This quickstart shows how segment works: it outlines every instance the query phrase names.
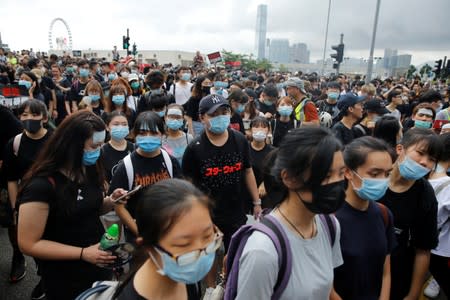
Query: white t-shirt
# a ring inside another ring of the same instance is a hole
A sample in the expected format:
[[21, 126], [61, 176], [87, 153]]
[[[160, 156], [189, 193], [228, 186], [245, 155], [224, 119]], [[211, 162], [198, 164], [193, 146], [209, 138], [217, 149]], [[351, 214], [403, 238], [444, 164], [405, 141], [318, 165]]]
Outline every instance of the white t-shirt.
[[169, 92], [170, 94], [174, 95], [176, 103], [177, 104], [182, 105], [186, 103], [191, 96], [192, 92], [191, 91], [193, 84], [189, 82], [183, 85], [178, 82], [174, 84], [176, 84], [175, 92], [175, 96], [173, 92], [174, 88], [174, 85], [171, 86]]
[[[333, 283], [334, 269], [343, 264], [340, 243], [340, 227], [337, 220], [335, 243], [332, 249], [326, 229], [319, 216], [315, 216], [315, 221], [317, 225], [317, 233], [315, 237], [307, 240], [303, 239], [295, 232], [280, 222], [289, 240], [292, 252], [292, 273], [286, 288], [281, 295], [280, 300], [288, 300], [292, 299], [301, 300], [328, 300]], [[244, 248], [239, 264], [238, 290], [236, 300], [259, 299], [270, 299], [278, 276], [279, 269], [277, 252], [270, 238], [261, 232], [254, 232], [249, 238]]]
[[[432, 253], [437, 255], [446, 257], [450, 257], [450, 192], [450, 184], [447, 184], [436, 196], [438, 203], [437, 226], [441, 229], [439, 233], [439, 243], [437, 247], [433, 250], [431, 250]], [[430, 179], [429, 181], [435, 191], [441, 184], [450, 181], [450, 178], [448, 176], [435, 179]]]

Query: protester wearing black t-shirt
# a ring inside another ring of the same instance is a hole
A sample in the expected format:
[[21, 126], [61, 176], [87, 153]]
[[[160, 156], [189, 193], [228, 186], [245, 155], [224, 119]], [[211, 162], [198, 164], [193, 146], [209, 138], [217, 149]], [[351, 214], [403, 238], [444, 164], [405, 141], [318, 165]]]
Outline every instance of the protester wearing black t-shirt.
[[353, 125], [357, 122], [362, 118], [363, 112], [362, 101], [366, 98], [363, 96], [359, 97], [349, 93], [341, 96], [338, 102], [338, 108], [342, 117], [341, 121], [335, 124], [332, 129], [336, 137], [345, 145], [351, 142], [355, 137], [353, 130]]
[[241, 115], [244, 111], [245, 109], [245, 105], [246, 105], [248, 101], [248, 97], [245, 93], [240, 90], [236, 90], [232, 92], [231, 92], [227, 99], [229, 102], [232, 112], [231, 118], [230, 121], [230, 128], [234, 129], [241, 132], [241, 133], [245, 135], [245, 131], [244, 126]]
[[124, 190], [115, 190], [111, 196], [105, 197], [103, 168], [98, 160], [101, 146], [105, 138], [105, 125], [99, 117], [89, 111], [81, 111], [68, 117], [54, 133], [40, 154], [40, 163], [34, 165], [21, 182], [23, 187], [18, 193], [18, 243], [24, 253], [39, 260], [39, 268], [45, 285], [46, 299], [73, 299], [84, 290], [91, 286], [94, 281], [111, 279], [111, 270], [100, 268], [96, 265], [112, 263], [115, 258], [108, 253], [99, 249], [99, 242], [105, 230], [98, 216], [112, 210], [114, 199], [126, 193]]
[[[139, 185], [143, 187], [147, 187], [165, 179], [181, 177], [181, 171], [177, 160], [171, 156], [170, 157], [172, 168], [167, 164], [161, 148], [162, 142], [162, 136], [165, 132], [163, 120], [154, 112], [147, 111], [140, 114], [136, 121], [133, 131], [133, 133], [136, 138], [136, 150], [130, 154], [131, 163], [132, 169], [126, 167], [125, 158], [115, 168], [114, 174], [111, 181], [110, 192], [118, 188], [122, 188], [126, 190], [130, 190]], [[127, 228], [127, 239], [131, 241], [138, 235], [137, 227], [134, 220], [136, 211], [137, 201], [140, 191], [135, 196], [131, 197], [126, 204], [120, 204], [115, 207], [117, 215], [119, 216]]]
[[418, 299], [427, 273], [430, 260], [430, 250], [435, 248], [438, 242], [437, 225], [437, 201], [432, 187], [424, 177], [433, 169], [441, 154], [443, 146], [437, 135], [427, 129], [420, 129], [416, 128], [407, 131], [397, 149], [398, 158], [390, 177], [389, 188], [380, 202], [385, 205], [392, 211], [394, 218], [394, 226], [398, 244], [391, 254], [391, 299], [395, 300], [408, 298], [413, 299]]
[[271, 84], [270, 84], [266, 86], [265, 86], [263, 91], [260, 97], [257, 102], [257, 107], [260, 112], [263, 113], [266, 118], [266, 119], [271, 120], [275, 115], [277, 111], [276, 107], [276, 103], [278, 98], [278, 91], [275, 85]]
[[341, 299], [351, 300], [368, 299], [389, 299], [389, 294], [391, 278], [390, 269], [390, 254], [395, 244], [395, 239], [392, 214], [387, 207], [375, 202], [383, 196], [388, 186], [389, 174], [392, 169], [392, 160], [389, 146], [383, 141], [370, 137], [362, 137], [347, 145], [343, 154], [346, 167], [345, 176], [348, 181], [346, 196], [346, 201], [340, 209], [335, 214], [341, 226], [341, 237], [340, 242], [344, 264], [335, 269], [334, 284], [334, 289]]
[[56, 105], [53, 109], [57, 113], [52, 112], [52, 117], [56, 116], [55, 121], [56, 125], [59, 125], [62, 121], [67, 115], [67, 112], [65, 106], [65, 102], [67, 95], [71, 88], [71, 82], [66, 78], [61, 76], [61, 68], [57, 65], [53, 65], [52, 68], [53, 81], [55, 85], [56, 101]]
[[119, 112], [115, 111], [108, 115], [106, 122], [107, 127], [109, 134], [111, 138], [107, 143], [102, 146], [101, 151], [101, 157], [105, 170], [105, 175], [107, 182], [110, 182], [116, 165], [127, 155], [134, 151], [134, 144], [130, 142], [125, 139], [129, 134], [128, 120], [123, 112]]
[[90, 79], [89, 74], [89, 65], [87, 61], [83, 60], [78, 63], [78, 70], [79, 78], [73, 82], [72, 86], [65, 103], [66, 111], [68, 115], [78, 110], [78, 104], [82, 99], [85, 94], [85, 90], [86, 86]]
[[275, 149], [275, 148], [270, 145], [266, 143], [269, 131], [269, 122], [265, 118], [261, 117], [255, 117], [250, 124], [252, 135], [252, 141], [250, 144], [250, 153], [251, 163], [255, 177], [258, 188], [262, 184], [263, 180], [263, 166], [265, 162], [265, 159], [268, 153]]
[[[275, 149], [274, 147], [266, 143], [269, 131], [269, 122], [263, 117], [257, 117], [250, 123], [252, 138], [250, 145], [250, 156], [252, 169], [253, 169], [260, 196], [265, 195], [265, 188], [263, 183], [264, 177], [264, 171], [263, 169], [266, 162], [266, 158], [271, 151]], [[251, 211], [252, 206], [250, 201], [246, 201], [246, 212]], [[245, 199], [251, 199], [248, 195]]]
[[190, 134], [194, 137], [198, 137], [203, 130], [203, 125], [199, 119], [199, 104], [202, 98], [210, 94], [212, 83], [210, 79], [204, 76], [199, 76], [196, 81], [192, 89], [192, 96], [188, 100], [183, 106], [185, 112], [185, 116], [187, 120], [188, 128]]
[[292, 103], [292, 99], [289, 97], [283, 97], [278, 101], [277, 106], [277, 113], [275, 118], [270, 122], [271, 126], [273, 143], [272, 141], [273, 146], [278, 147], [289, 130], [296, 128], [297, 121], [292, 116], [293, 108]]
[[[20, 134], [10, 139], [4, 150], [4, 161], [3, 166], [8, 184], [8, 194], [12, 210], [16, 209], [16, 202], [19, 184], [25, 174], [31, 167], [51, 133], [43, 126], [48, 119], [46, 107], [40, 100], [30, 99], [23, 103], [19, 108], [20, 119], [25, 130]], [[15, 224], [16, 221], [11, 214], [12, 223], [8, 230], [10, 241], [13, 247], [13, 256], [10, 277], [10, 282], [16, 282], [22, 279], [25, 274], [25, 259], [18, 247], [17, 240], [17, 228]]]
[[[224, 234], [224, 243], [227, 248], [232, 235], [240, 226], [246, 222], [246, 216], [243, 203], [243, 189], [245, 185], [249, 191], [254, 207], [253, 211], [255, 215], [259, 215], [261, 208], [256, 182], [249, 158], [249, 146], [245, 136], [238, 132], [228, 128], [230, 121], [230, 107], [225, 99], [219, 95], [210, 95], [202, 99], [199, 106], [200, 118], [204, 124], [205, 130], [200, 136], [190, 143], [185, 152], [182, 165], [184, 175], [191, 180], [194, 184], [211, 197], [214, 202], [214, 222]], [[212, 288], [215, 284], [216, 269], [214, 266], [207, 278], [207, 285]]]

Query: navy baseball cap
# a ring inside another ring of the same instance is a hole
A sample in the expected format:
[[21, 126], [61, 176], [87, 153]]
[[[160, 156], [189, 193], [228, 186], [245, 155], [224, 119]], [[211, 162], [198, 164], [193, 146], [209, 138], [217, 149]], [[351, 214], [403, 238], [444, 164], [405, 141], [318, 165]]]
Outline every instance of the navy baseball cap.
[[216, 95], [209, 95], [202, 98], [199, 104], [199, 113], [202, 114], [213, 114], [218, 108], [223, 106], [230, 107], [229, 103], [228, 102], [223, 96], [215, 94]]
[[344, 110], [355, 105], [355, 104], [363, 102], [366, 98], [366, 96], [358, 96], [352, 93], [346, 93], [348, 94], [341, 95], [337, 103], [337, 106], [339, 110]]

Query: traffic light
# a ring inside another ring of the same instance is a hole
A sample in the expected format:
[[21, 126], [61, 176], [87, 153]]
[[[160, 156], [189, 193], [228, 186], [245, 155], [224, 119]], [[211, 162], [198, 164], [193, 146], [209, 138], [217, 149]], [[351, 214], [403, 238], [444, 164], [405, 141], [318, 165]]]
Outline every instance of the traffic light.
[[134, 42], [133, 47], [132, 54], [135, 56], [137, 53], [137, 47], [135, 43]]
[[443, 62], [441, 58], [440, 60], [435, 61], [436, 65], [435, 63], [435, 69], [432, 71], [436, 74], [436, 78], [439, 77], [439, 76], [441, 72], [442, 62]]
[[330, 55], [336, 62], [340, 64], [343, 60], [344, 48], [344, 44], [341, 43], [341, 44], [334, 46], [330, 47], [333, 48], [331, 49], [336, 51], [337, 52]]
[[123, 48], [124, 50], [128, 50], [129, 48], [129, 37], [123, 36]]
[[339, 63], [335, 62], [333, 64], [333, 69], [336, 69], [336, 71], [339, 67]]

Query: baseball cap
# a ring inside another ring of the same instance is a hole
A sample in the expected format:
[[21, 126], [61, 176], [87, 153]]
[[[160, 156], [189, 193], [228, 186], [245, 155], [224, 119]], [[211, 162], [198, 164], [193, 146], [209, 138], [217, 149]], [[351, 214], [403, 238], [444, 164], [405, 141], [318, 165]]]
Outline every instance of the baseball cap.
[[330, 89], [331, 88], [340, 90], [341, 86], [338, 82], [334, 81], [327, 83], [326, 87]]
[[374, 112], [380, 115], [383, 115], [391, 112], [387, 109], [385, 107], [379, 100], [374, 99], [366, 102], [365, 102], [364, 106], [364, 110], [365, 110], [369, 112]]
[[222, 96], [220, 95], [214, 94], [216, 95], [209, 95], [202, 98], [199, 104], [199, 113], [202, 114], [213, 114], [218, 108], [223, 106], [230, 107], [227, 100]]
[[132, 73], [128, 75], [128, 81], [131, 82], [133, 80], [138, 80], [139, 82], [139, 78], [137, 74], [133, 73]]
[[285, 87], [297, 87], [303, 94], [307, 94], [306, 93], [304, 85], [304, 81], [296, 77], [291, 77], [284, 83]]
[[357, 96], [352, 93], [346, 93], [348, 94], [341, 95], [337, 103], [337, 106], [339, 110], [344, 110], [355, 105], [356, 104], [361, 102], [365, 100], [366, 98], [366, 96]]

